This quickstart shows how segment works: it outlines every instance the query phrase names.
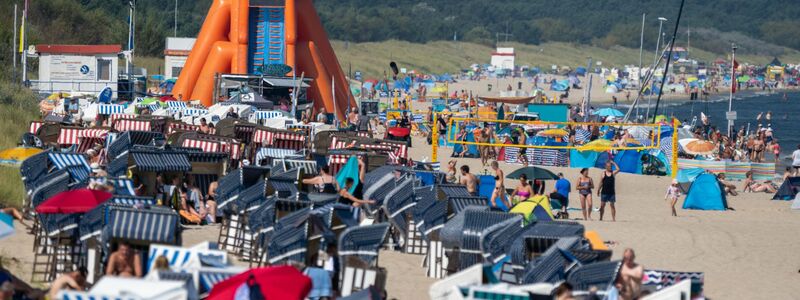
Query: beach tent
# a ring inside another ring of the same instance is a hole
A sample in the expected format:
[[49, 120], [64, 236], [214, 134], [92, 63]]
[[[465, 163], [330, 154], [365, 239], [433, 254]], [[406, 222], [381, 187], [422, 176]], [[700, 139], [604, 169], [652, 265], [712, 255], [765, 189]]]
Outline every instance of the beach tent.
[[714, 175], [709, 173], [705, 173], [696, 177], [695, 181], [689, 189], [683, 205], [683, 209], [710, 210], [725, 210], [727, 207], [727, 202], [724, 190]]
[[[463, 147], [467, 147], [468, 150], [464, 157], [469, 157], [476, 158], [480, 157], [480, 153], [476, 145], [472, 145], [454, 144], [453, 156], [456, 156], [463, 151]], [[466, 142], [475, 142], [474, 133], [470, 130], [468, 130], [466, 136]]]
[[570, 168], [589, 168], [594, 167], [600, 153], [601, 152], [589, 151], [580, 151], [573, 149], [570, 152]]
[[642, 152], [635, 150], [624, 150], [618, 152], [614, 157], [614, 161], [618, 164], [621, 172], [637, 174], [642, 174]]
[[[495, 189], [495, 180], [494, 176], [490, 175], [478, 175], [479, 184], [478, 188], [479, 196], [484, 197], [487, 199], [491, 199], [493, 192]], [[505, 206], [504, 202], [499, 199], [496, 199], [498, 207], [504, 211], [508, 211], [509, 208]], [[507, 199], [505, 192], [502, 196]], [[491, 203], [488, 204], [491, 205]]]
[[796, 196], [791, 206], [791, 209], [794, 210], [800, 210], [800, 197]]
[[800, 189], [800, 177], [789, 177], [783, 183], [777, 191], [771, 200], [791, 200], [795, 199], [795, 198], [798, 193], [798, 189]]
[[522, 214], [526, 224], [532, 221], [551, 221], [554, 219], [550, 202], [548, 197], [543, 195], [537, 195], [531, 197], [525, 201], [519, 203], [510, 209], [510, 213], [515, 213]]

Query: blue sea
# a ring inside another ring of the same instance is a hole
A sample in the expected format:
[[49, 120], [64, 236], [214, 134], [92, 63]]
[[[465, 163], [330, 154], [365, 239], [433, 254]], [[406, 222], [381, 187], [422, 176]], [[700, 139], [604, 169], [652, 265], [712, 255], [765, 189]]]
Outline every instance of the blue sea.
[[[757, 130], [759, 123], [763, 126], [771, 125], [774, 135], [778, 140], [781, 148], [783, 162], [800, 144], [800, 124], [796, 123], [800, 120], [800, 92], [788, 92], [784, 101], [784, 92], [777, 92], [771, 93], [759, 91], [749, 91], [745, 90], [735, 94], [732, 106], [733, 110], [737, 112], [737, 119], [733, 124], [737, 131], [742, 125], [750, 127], [751, 132]], [[707, 101], [701, 100], [670, 101], [665, 104], [662, 99], [658, 114], [677, 117], [681, 121], [686, 120], [690, 122], [695, 116], [699, 125], [701, 112], [710, 117], [711, 123], [726, 134], [727, 122], [725, 118], [728, 109], [728, 95], [711, 95]], [[765, 114], [769, 111], [773, 112], [771, 121], [767, 121], [763, 115], [760, 121], [756, 119], [759, 113]], [[639, 114], [644, 115], [647, 107], [647, 98], [639, 102], [645, 103], [639, 107]], [[653, 114], [655, 103], [655, 96], [651, 104], [650, 114]], [[621, 104], [618, 109], [625, 111], [628, 107]]]

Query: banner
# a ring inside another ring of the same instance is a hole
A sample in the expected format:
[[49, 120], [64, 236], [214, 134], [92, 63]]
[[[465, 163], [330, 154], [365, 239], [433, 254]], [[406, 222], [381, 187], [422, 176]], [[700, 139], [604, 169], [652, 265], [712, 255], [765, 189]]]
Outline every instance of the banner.
[[51, 80], [78, 80], [93, 81], [98, 79], [96, 73], [97, 71], [97, 59], [93, 56], [77, 56], [51, 55], [50, 60], [50, 76]]

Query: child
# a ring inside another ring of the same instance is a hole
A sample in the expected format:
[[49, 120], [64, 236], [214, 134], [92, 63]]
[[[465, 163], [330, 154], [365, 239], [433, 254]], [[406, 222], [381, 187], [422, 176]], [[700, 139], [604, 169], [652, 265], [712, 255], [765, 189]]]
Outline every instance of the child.
[[678, 199], [681, 195], [681, 191], [678, 185], [678, 184], [677, 180], [673, 180], [671, 185], [668, 188], [665, 196], [665, 200], [669, 199], [671, 203], [672, 216], [677, 216], [675, 206], [678, 200]]

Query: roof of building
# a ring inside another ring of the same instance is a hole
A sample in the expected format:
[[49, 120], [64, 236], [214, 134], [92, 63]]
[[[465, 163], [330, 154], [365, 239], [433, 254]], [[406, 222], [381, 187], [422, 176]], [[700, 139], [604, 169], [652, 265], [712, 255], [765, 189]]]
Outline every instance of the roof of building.
[[57, 45], [41, 44], [36, 46], [36, 51], [39, 53], [74, 54], [115, 54], [122, 51], [121, 45]]
[[165, 50], [170, 51], [190, 51], [192, 48], [196, 40], [195, 38], [188, 38], [170, 37], [166, 37], [166, 45]]

